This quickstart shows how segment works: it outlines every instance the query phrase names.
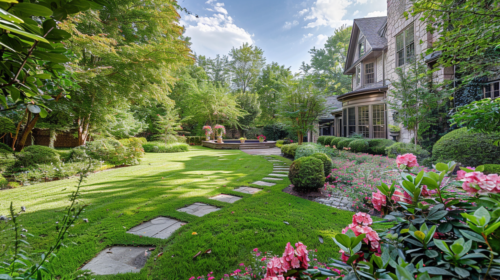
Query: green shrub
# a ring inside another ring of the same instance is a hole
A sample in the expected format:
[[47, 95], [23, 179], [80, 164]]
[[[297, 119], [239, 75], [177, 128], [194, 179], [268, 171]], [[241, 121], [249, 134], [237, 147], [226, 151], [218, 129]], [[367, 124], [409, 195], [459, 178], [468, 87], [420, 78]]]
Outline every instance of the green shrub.
[[296, 151], [299, 145], [297, 144], [299, 143], [295, 143], [291, 144], [287, 144], [282, 146], [281, 149], [282, 153], [286, 156], [293, 158], [295, 158]]
[[430, 155], [428, 151], [424, 149], [420, 146], [412, 143], [407, 143], [397, 142], [392, 145], [386, 148], [386, 152], [387, 156], [391, 158], [396, 158], [398, 154], [399, 155], [405, 154], [408, 153], [414, 154], [419, 162], [419, 163], [423, 164], [423, 163]]
[[168, 153], [183, 152], [187, 152], [189, 148], [189, 145], [184, 143], [177, 143], [167, 144], [163, 142], [149, 142], [147, 143], [142, 145], [143, 148], [145, 152], [154, 153]]
[[367, 140], [365, 139], [357, 139], [349, 143], [348, 147], [352, 149], [350, 150], [353, 152], [358, 152], [365, 153], [369, 151], [369, 144]]
[[290, 167], [289, 178], [294, 187], [300, 190], [314, 190], [318, 188], [323, 187], [325, 181], [323, 161], [314, 157], [302, 157], [302, 158], [295, 160]]
[[395, 141], [388, 139], [370, 139], [368, 140], [369, 146], [369, 153], [374, 154], [382, 155], [386, 155], [386, 148], [396, 143]]
[[[139, 158], [143, 156], [143, 152], [140, 142], [142, 140], [135, 138], [121, 139], [120, 141], [109, 138], [88, 142], [86, 143], [86, 153], [94, 159], [106, 162], [113, 165], [133, 165], [139, 163]], [[77, 158], [83, 155], [81, 151], [75, 152], [71, 156]]]
[[0, 148], [0, 173], [3, 173], [10, 169], [13, 165], [14, 166], [16, 159], [13, 152], [11, 151], [5, 150]]
[[467, 128], [462, 128], [450, 132], [437, 141], [432, 150], [432, 157], [434, 162], [445, 162], [453, 160], [460, 163], [464, 166], [471, 166], [473, 167], [486, 164], [500, 164], [500, 147], [493, 145], [494, 141], [500, 139], [500, 134], [490, 133], [492, 134], [474, 133], [467, 131]]
[[350, 143], [354, 141], [355, 140], [357, 139], [347, 138], [345, 138], [339, 142], [338, 142], [337, 146], [336, 144], [337, 149], [342, 150], [344, 148], [348, 147]]
[[332, 141], [337, 138], [339, 137], [332, 136], [328, 136], [325, 140], [325, 145], [327, 145], [331, 146]]
[[59, 155], [62, 161], [67, 161], [71, 158], [72, 150], [70, 149], [55, 149], [55, 150]]
[[337, 137], [333, 139], [332, 139], [330, 143], [330, 146], [338, 146], [339, 142], [343, 141], [344, 140], [348, 139], [349, 138], [341, 137]]
[[484, 173], [491, 174], [500, 174], [500, 164], [485, 164], [484, 167]]
[[2, 149], [3, 150], [10, 152], [13, 152], [12, 148], [9, 146], [3, 143], [0, 143], [0, 153]]
[[71, 150], [71, 154], [69, 158], [69, 159], [74, 162], [78, 162], [84, 160], [87, 156], [85, 150], [86, 149], [82, 146], [74, 148]]
[[33, 145], [25, 148], [19, 153], [15, 154], [16, 158], [15, 167], [23, 167], [27, 168], [28, 167], [35, 166], [38, 164], [48, 164], [52, 163], [55, 164], [60, 162], [60, 157], [58, 153], [53, 149], [45, 146]]
[[186, 143], [190, 145], [201, 145], [204, 138], [206, 137], [196, 136], [187, 136], [186, 139]]
[[147, 139], [144, 137], [137, 137], [135, 138], [139, 140], [141, 144], [143, 144], [147, 143]]
[[303, 143], [303, 144], [297, 147], [295, 154], [295, 159], [301, 158], [302, 157], [311, 156], [312, 154], [320, 152], [320, 151], [318, 148], [318, 146], [322, 146], [320, 144], [308, 143]]
[[8, 183], [7, 179], [5, 179], [2, 175], [1, 173], [0, 176], [0, 189], [1, 189], [6, 187]]
[[317, 142], [318, 144], [325, 145], [326, 142], [325, 141], [327, 137], [328, 136], [319, 136]]
[[284, 144], [285, 141], [283, 140], [277, 140], [276, 143], [276, 147], [281, 148]]
[[331, 173], [332, 167], [332, 161], [330, 157], [326, 154], [324, 153], [315, 153], [310, 156], [321, 160], [323, 164], [324, 170], [324, 175], [327, 176]]

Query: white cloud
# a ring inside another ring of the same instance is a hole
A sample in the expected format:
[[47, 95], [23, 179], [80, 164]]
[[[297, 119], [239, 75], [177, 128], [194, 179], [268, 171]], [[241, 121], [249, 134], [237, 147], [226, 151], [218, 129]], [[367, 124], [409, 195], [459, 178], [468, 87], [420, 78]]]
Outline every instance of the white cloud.
[[205, 3], [212, 5], [215, 13], [211, 16], [204, 17], [200, 16], [197, 18], [192, 15], [188, 15], [182, 18], [181, 23], [186, 27], [186, 31], [185, 35], [191, 37], [192, 48], [195, 53], [213, 57], [218, 54], [227, 54], [232, 47], [238, 47], [247, 42], [253, 45], [252, 35], [242, 28], [234, 24], [231, 16], [229, 16], [227, 10], [223, 8], [224, 4], [222, 3], [218, 3], [214, 0], [209, 0]]
[[387, 10], [382, 10], [384, 11], [374, 11], [369, 13], [364, 17], [376, 17], [387, 16]]
[[298, 16], [302, 16], [310, 10], [307, 8], [304, 9], [298, 12]]
[[359, 12], [359, 10], [356, 10], [353, 14], [353, 16], [357, 15]]
[[287, 29], [286, 30], [290, 29], [295, 26], [299, 24], [300, 23], [296, 20], [292, 21], [294, 22], [285, 22], [284, 27], [283, 25], [283, 29]]
[[314, 35], [311, 33], [307, 33], [309, 34], [304, 34], [302, 38], [301, 42], [303, 42], [312, 37]]
[[355, 0], [355, 3], [358, 4], [366, 4], [367, 2], [367, 0]]
[[227, 15], [228, 13], [226, 9], [224, 7], [223, 9], [224, 3], [216, 3], [214, 7], [215, 11], [216, 11], [220, 13], [226, 14]]
[[328, 35], [319, 34], [316, 38], [317, 40], [315, 44], [317, 46], [321, 48], [323, 48], [328, 38]]
[[305, 20], [312, 20], [304, 28], [312, 28], [320, 26], [329, 26], [335, 28], [340, 26], [343, 24], [348, 24], [353, 21], [343, 19], [347, 12], [346, 8], [353, 3], [349, 0], [316, 0], [316, 1], [311, 9], [309, 14], [305, 18]]

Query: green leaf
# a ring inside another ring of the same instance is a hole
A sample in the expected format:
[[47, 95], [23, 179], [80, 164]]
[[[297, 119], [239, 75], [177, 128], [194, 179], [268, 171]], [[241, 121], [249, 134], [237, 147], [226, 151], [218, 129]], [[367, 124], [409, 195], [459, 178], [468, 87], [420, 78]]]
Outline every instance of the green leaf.
[[351, 244], [351, 240], [350, 237], [344, 234], [337, 234], [334, 239], [344, 246], [348, 248], [350, 248]]
[[53, 14], [51, 9], [41, 5], [29, 3], [20, 3], [15, 5], [12, 9], [12, 10], [24, 13], [30, 16], [38, 16], [49, 17]]
[[466, 278], [470, 276], [470, 272], [466, 270], [459, 267], [455, 267], [455, 272], [462, 278]]
[[39, 114], [41, 118], [46, 118], [48, 114], [46, 110], [42, 107], [40, 107], [41, 110]]
[[401, 278], [402, 279], [409, 280], [413, 280], [414, 278], [410, 273], [410, 272], [403, 267], [399, 265], [398, 265], [396, 269], [398, 273]]
[[69, 61], [69, 60], [65, 55], [53, 53], [46, 52], [40, 51], [34, 51], [33, 54], [38, 57], [44, 60], [56, 63], [64, 63]]
[[440, 254], [437, 251], [433, 250], [426, 250], [425, 253], [426, 256], [430, 258], [434, 258], [438, 256]]
[[52, 75], [50, 74], [37, 74], [33, 76], [40, 79], [51, 79], [52, 77]]
[[6, 11], [0, 8], [0, 18], [7, 19], [5, 20], [11, 21], [15, 23], [23, 23], [24, 21], [18, 17], [9, 13]]
[[474, 216], [480, 219], [480, 218], [484, 217], [485, 218], [485, 222], [482, 226], [489, 223], [491, 217], [489, 213], [484, 207], [481, 207], [474, 212]]
[[422, 272], [427, 272], [432, 275], [446, 275], [455, 276], [455, 275], [447, 270], [441, 268], [435, 267], [424, 267], [419, 269], [418, 270], [418, 271], [424, 273]]
[[452, 253], [449, 248], [447, 244], [442, 240], [436, 240], [435, 238], [434, 243], [435, 245], [444, 252], [450, 255], [452, 255]]
[[354, 255], [353, 255], [350, 257], [349, 258], [347, 262], [345, 262], [349, 265], [350, 265], [361, 256], [356, 254]]
[[48, 41], [44, 38], [40, 36], [33, 34], [14, 28], [8, 26], [3, 24], [0, 24], [0, 28], [10, 31], [11, 33], [15, 33], [32, 39], [39, 41], [48, 43]]
[[448, 213], [448, 211], [444, 210], [439, 210], [441, 211], [437, 211], [437, 212], [432, 214], [432, 215], [427, 216], [427, 219], [430, 220], [439, 220], [445, 217]]
[[479, 165], [481, 166], [477, 166], [475, 169], [475, 171], [482, 172], [484, 171], [484, 165]]
[[490, 235], [492, 233], [499, 227], [500, 227], [500, 222], [498, 222], [492, 225], [490, 225], [486, 228], [485, 233], [486, 235]]
[[0, 103], [6, 108], [8, 108], [7, 102], [5, 96], [1, 94], [0, 95]]

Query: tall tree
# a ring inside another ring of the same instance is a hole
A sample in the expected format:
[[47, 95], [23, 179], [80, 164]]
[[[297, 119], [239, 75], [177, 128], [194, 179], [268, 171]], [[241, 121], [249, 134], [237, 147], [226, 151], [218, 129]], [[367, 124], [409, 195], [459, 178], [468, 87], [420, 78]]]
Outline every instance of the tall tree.
[[229, 66], [231, 71], [233, 84], [236, 89], [244, 93], [251, 90], [256, 82], [262, 68], [265, 64], [265, 59], [263, 55], [263, 50], [255, 46], [249, 45], [248, 43], [244, 43], [241, 47], [237, 48], [233, 47], [229, 54], [231, 58]]
[[438, 38], [433, 42], [431, 47], [427, 49], [427, 55], [436, 52], [442, 53], [436, 62], [443, 67], [454, 67], [460, 75], [463, 86], [474, 78], [498, 73], [498, 68], [500, 61], [500, 34], [499, 30], [500, 22], [500, 0], [473, 0], [467, 1], [445, 0], [415, 0], [410, 11], [411, 15], [420, 15], [427, 23], [427, 31], [439, 34]]
[[351, 88], [351, 78], [348, 76], [343, 74], [345, 64], [347, 57], [347, 52], [351, 34], [352, 26], [343, 25], [335, 30], [333, 35], [328, 38], [323, 48], [319, 49], [314, 48], [309, 51], [311, 58], [310, 64], [302, 63], [301, 70], [307, 75], [312, 75], [316, 86], [317, 87], [328, 95], [340, 95], [348, 92]]
[[395, 71], [399, 79], [391, 82], [394, 88], [391, 91], [388, 100], [391, 109], [398, 113], [396, 115], [396, 120], [402, 123], [404, 127], [414, 132], [414, 143], [417, 144], [418, 138], [418, 131], [424, 131], [437, 122], [437, 117], [432, 117], [431, 112], [445, 105], [447, 97], [451, 94], [449, 90], [442, 88], [437, 89], [436, 86], [431, 83], [432, 79], [427, 67], [424, 63], [418, 60], [415, 60], [403, 67], [396, 68]]
[[241, 125], [241, 129], [248, 129], [260, 115], [262, 111], [260, 105], [259, 98], [257, 94], [249, 93], [236, 93], [236, 99], [238, 103], [243, 110], [247, 112], [247, 114], [239, 118], [239, 124]]
[[299, 143], [300, 146], [302, 144], [304, 135], [309, 131], [314, 131], [319, 116], [326, 108], [326, 101], [323, 93], [314, 86], [312, 78], [307, 76], [303, 78], [295, 78], [291, 77], [286, 80], [286, 85], [284, 89], [282, 97], [279, 103], [279, 114], [291, 128], [293, 132], [297, 134]]
[[280, 97], [286, 85], [284, 82], [288, 80], [288, 78], [292, 76], [291, 69], [274, 62], [266, 65], [262, 70], [261, 74], [258, 78], [254, 88], [255, 92], [259, 95], [260, 107], [262, 111], [261, 119], [265, 122], [275, 121], [277, 114], [277, 108]]
[[82, 89], [73, 93], [73, 99], [77, 105], [76, 113], [79, 141], [84, 145], [92, 126], [98, 127], [99, 123], [106, 120], [106, 116], [115, 110], [127, 108], [131, 104], [149, 106], [152, 99], [164, 104], [173, 104], [168, 95], [175, 80], [173, 74], [176, 68], [195, 62], [188, 43], [183, 36], [183, 28], [179, 24], [180, 17], [176, 10], [178, 6], [174, 0], [146, 0], [138, 2], [134, 0], [108, 0], [105, 9], [78, 14], [62, 27], [73, 35], [69, 45], [77, 57], [75, 63], [70, 64]]
[[204, 56], [197, 56], [197, 65], [202, 66], [208, 76], [213, 83], [218, 86], [229, 86], [231, 78], [229, 66], [229, 61], [228, 56], [224, 55], [223, 56], [217, 55], [214, 59], [208, 58]]

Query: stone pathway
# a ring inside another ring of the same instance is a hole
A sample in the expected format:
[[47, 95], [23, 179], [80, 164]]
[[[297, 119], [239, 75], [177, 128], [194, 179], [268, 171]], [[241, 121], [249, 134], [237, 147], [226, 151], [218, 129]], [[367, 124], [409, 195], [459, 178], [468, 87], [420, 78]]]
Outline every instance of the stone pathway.
[[284, 174], [280, 174], [272, 173], [267, 176], [280, 177], [288, 177], [288, 175]]
[[262, 180], [278, 181], [283, 180], [282, 178], [278, 178], [264, 177]]
[[91, 270], [94, 274], [101, 275], [107, 275], [132, 272], [138, 273], [145, 264], [151, 253], [150, 247], [136, 247], [114, 246], [102, 251], [93, 259], [82, 268], [82, 270]]
[[163, 217], [158, 217], [135, 227], [126, 232], [128, 233], [143, 236], [151, 237], [155, 238], [166, 239], [174, 232], [182, 226], [183, 222], [174, 219]]
[[281, 155], [281, 150], [282, 149], [274, 147], [276, 148], [264, 149], [251, 149], [241, 150], [241, 151], [251, 155], [265, 155], [263, 156], [270, 155]]
[[209, 198], [211, 199], [223, 202], [232, 203], [233, 203], [241, 199], [242, 199], [242, 197], [230, 195], [224, 194], [220, 194], [216, 196]]
[[328, 198], [320, 197], [322, 198], [317, 198], [313, 201], [315, 201], [322, 204], [339, 209], [351, 211], [355, 211], [352, 207], [352, 201], [346, 197], [340, 198], [332, 197]]
[[276, 185], [276, 183], [272, 183], [261, 181], [257, 181], [250, 184], [253, 184], [251, 185], [265, 186], [270, 187]]
[[201, 217], [210, 213], [213, 212], [220, 210], [221, 209], [214, 206], [202, 203], [194, 203], [192, 205], [178, 209], [177, 210], [177, 211], [186, 213], [200, 217]]
[[248, 187], [240, 187], [238, 188], [233, 190], [233, 191], [249, 194], [253, 194], [258, 192], [262, 190], [263, 189]]

